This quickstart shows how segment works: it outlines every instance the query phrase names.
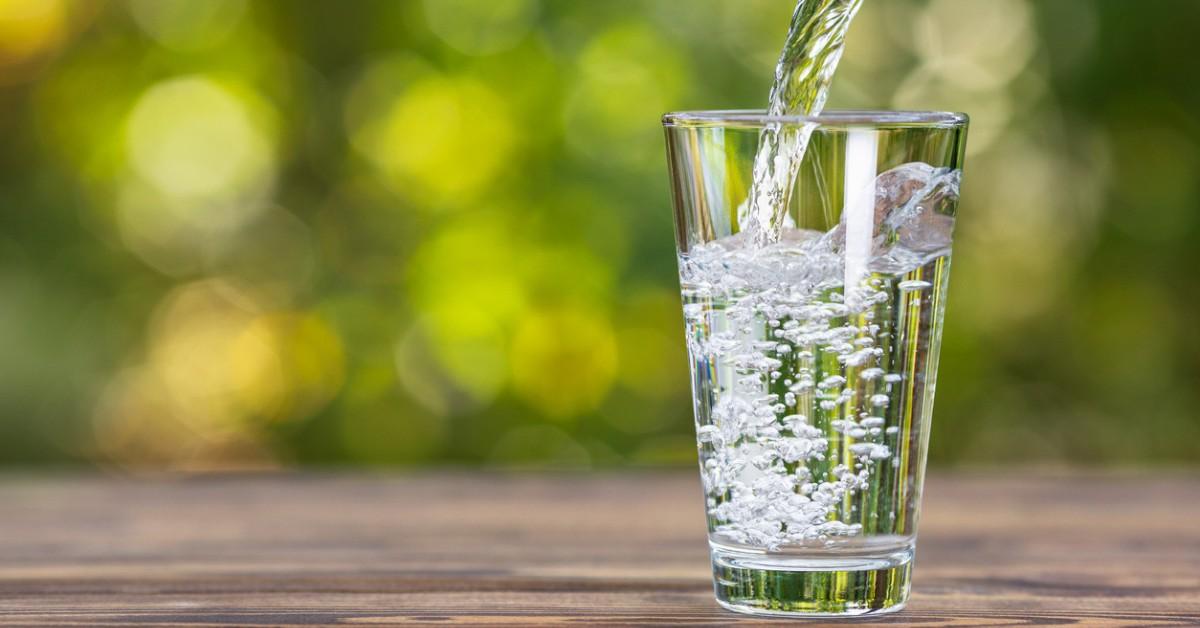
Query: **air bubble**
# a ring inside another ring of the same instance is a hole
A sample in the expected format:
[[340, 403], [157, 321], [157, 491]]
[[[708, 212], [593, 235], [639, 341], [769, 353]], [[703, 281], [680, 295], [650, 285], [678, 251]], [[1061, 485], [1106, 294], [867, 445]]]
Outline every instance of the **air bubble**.
[[[701, 408], [708, 424], [697, 427], [707, 510], [715, 522], [714, 532], [733, 542], [771, 550], [822, 539], [832, 543], [864, 532], [862, 527], [837, 520], [887, 514], [876, 512], [855, 495], [890, 476], [876, 478], [876, 462], [889, 457], [896, 466], [900, 460], [884, 442], [898, 450], [902, 444], [882, 434], [899, 435], [899, 428], [887, 427], [883, 416], [894, 400], [886, 391], [903, 378], [888, 373], [902, 349], [896, 341], [898, 333], [888, 327], [901, 303], [896, 298], [897, 285], [935, 257], [918, 259], [899, 242], [881, 242], [862, 284], [845, 288], [845, 251], [824, 248], [833, 238], [791, 227], [779, 244], [761, 248], [735, 238], [695, 245], [680, 260], [689, 337], [688, 348], [698, 374], [696, 394], [712, 400]], [[888, 184], [930, 177], [934, 168], [910, 163]], [[919, 364], [916, 371], [903, 373], [918, 394], [928, 394]], [[841, 504], [859, 504], [854, 511], [841, 511]], [[929, 289], [910, 281], [902, 289]], [[919, 293], [906, 301], [921, 301], [930, 293]], [[929, 334], [926, 321], [921, 321], [920, 334]]]
[[905, 280], [907, 281], [902, 281], [897, 284], [897, 288], [902, 292], [907, 292], [921, 290], [933, 286], [930, 282], [919, 280]]
[[818, 386], [819, 388], [826, 389], [843, 385], [846, 381], [845, 377], [833, 375], [835, 376], [830, 376], [822, 380]]

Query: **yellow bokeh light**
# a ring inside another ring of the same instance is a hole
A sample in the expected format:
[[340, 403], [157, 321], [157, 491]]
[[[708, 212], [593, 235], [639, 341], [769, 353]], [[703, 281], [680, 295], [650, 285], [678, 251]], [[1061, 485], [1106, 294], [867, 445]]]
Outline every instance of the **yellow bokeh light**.
[[230, 369], [237, 397], [248, 415], [272, 421], [286, 421], [307, 417], [327, 404], [341, 388], [344, 375], [345, 359], [341, 341], [334, 331], [320, 318], [311, 314], [284, 312], [261, 316], [252, 321], [235, 340], [231, 348]]
[[44, 54], [58, 46], [66, 35], [68, 25], [66, 8], [64, 0], [0, 0], [0, 66], [24, 62]]
[[329, 325], [315, 315], [299, 312], [264, 312], [261, 304], [249, 291], [225, 279], [210, 279], [186, 284], [171, 293], [160, 308], [151, 330], [148, 363], [163, 382], [176, 411], [199, 431], [235, 425], [253, 425], [305, 418], [328, 403], [342, 386], [345, 359], [341, 341]]
[[534, 313], [523, 320], [514, 337], [510, 355], [514, 390], [522, 398], [549, 416], [563, 418], [574, 416], [595, 409], [604, 399], [611, 387], [617, 371], [617, 349], [613, 331], [608, 321], [587, 310], [565, 308]]
[[380, 108], [380, 115], [361, 124], [353, 132], [355, 145], [364, 151], [385, 177], [385, 181], [399, 194], [420, 202], [421, 207], [432, 209], [462, 203], [475, 197], [509, 166], [516, 143], [516, 132], [504, 99], [485, 84], [472, 78], [443, 76], [432, 74], [418, 79]]
[[150, 328], [145, 362], [124, 372], [110, 383], [95, 410], [96, 442], [102, 456], [135, 464], [195, 467], [271, 464], [272, 456], [260, 447], [265, 427], [272, 422], [302, 419], [322, 409], [341, 389], [346, 364], [341, 341], [329, 325], [315, 315], [302, 312], [265, 312], [253, 293], [227, 279], [213, 278], [181, 285], [168, 294], [158, 308]]
[[[200, 76], [173, 79], [154, 85], [141, 96], [131, 113], [127, 125], [126, 139], [130, 163], [135, 173], [156, 190], [169, 199], [183, 201], [222, 201], [260, 191], [270, 183], [275, 165], [272, 142], [263, 124], [240, 95], [213, 79]], [[223, 222], [240, 218], [236, 213], [205, 212], [202, 220]]]
[[538, 13], [538, 4], [536, 0], [490, 0], [483, 2], [476, 0], [425, 0], [422, 6], [431, 31], [450, 46], [463, 53], [478, 55], [500, 52], [513, 47], [529, 32]]
[[249, 91], [200, 75], [162, 81], [144, 92], [131, 111], [125, 124], [125, 144], [129, 169], [118, 190], [117, 223], [125, 245], [156, 268], [168, 273], [186, 272], [223, 252], [234, 234], [265, 211], [277, 172], [273, 116], [269, 109]]
[[94, 449], [92, 453], [106, 462], [130, 470], [167, 468], [187, 471], [236, 470], [259, 470], [279, 467], [279, 463], [265, 443], [261, 433], [236, 426], [210, 427], [198, 430], [181, 418], [162, 381], [152, 369], [135, 366], [116, 375], [104, 389], [96, 405], [93, 417]]
[[[169, 294], [156, 315], [149, 338], [148, 364], [163, 382], [174, 411], [198, 432], [226, 429], [245, 422], [248, 418], [242, 406], [240, 386], [242, 385], [231, 358], [236, 355], [239, 339], [258, 315], [259, 305], [247, 292], [224, 280], [210, 279], [183, 285]], [[256, 364], [264, 369], [269, 359], [260, 357]], [[261, 354], [270, 355], [270, 348], [263, 348]]]

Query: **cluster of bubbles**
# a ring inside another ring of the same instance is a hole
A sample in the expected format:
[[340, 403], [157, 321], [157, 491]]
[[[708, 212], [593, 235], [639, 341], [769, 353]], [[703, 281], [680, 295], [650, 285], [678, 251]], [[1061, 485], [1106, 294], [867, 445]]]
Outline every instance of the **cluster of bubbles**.
[[920, 373], [898, 374], [900, 345], [913, 340], [897, 338], [888, 320], [903, 296], [917, 291], [929, 295], [933, 284], [908, 274], [949, 254], [949, 231], [954, 221], [944, 204], [957, 200], [958, 172], [907, 163], [876, 178], [876, 229], [868, 276], [847, 287], [844, 224], [826, 233], [785, 228], [781, 242], [758, 247], [743, 233], [695, 247], [681, 258], [684, 308], [697, 397], [697, 431], [709, 514], [716, 535], [728, 542], [772, 549], [863, 534], [862, 526], [841, 506], [871, 484], [875, 468], [887, 461], [898, 467], [901, 459], [893, 454], [912, 435], [902, 433], [897, 391], [904, 380], [924, 380]]

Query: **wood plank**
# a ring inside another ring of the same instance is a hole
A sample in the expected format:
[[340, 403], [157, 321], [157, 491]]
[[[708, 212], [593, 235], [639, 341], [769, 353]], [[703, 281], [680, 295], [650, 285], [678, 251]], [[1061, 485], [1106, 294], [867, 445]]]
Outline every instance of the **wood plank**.
[[[718, 609], [711, 594], [698, 481], [692, 473], [546, 476], [459, 473], [396, 477], [281, 475], [138, 480], [89, 477], [0, 479], [0, 557], [0, 625], [172, 625], [457, 624], [722, 625], [757, 622]], [[905, 612], [868, 622], [925, 626], [1078, 625], [1145, 626], [1200, 625], [1200, 478], [1194, 475], [983, 476], [932, 476], [928, 487], [912, 600]]]

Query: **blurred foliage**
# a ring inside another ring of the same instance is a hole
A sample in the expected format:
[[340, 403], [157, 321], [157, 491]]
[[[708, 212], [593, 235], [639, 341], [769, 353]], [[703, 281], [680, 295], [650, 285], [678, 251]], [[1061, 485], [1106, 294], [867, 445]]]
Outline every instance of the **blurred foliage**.
[[[659, 115], [667, 110], [762, 107], [791, 8], [789, 0], [362, 0], [354, 2], [219, 0], [0, 0], [0, 462], [79, 462], [111, 467], [231, 468], [310, 463], [398, 463], [615, 465], [693, 462], [694, 448]], [[931, 453], [934, 464], [973, 464], [1019, 460], [1112, 463], [1200, 461], [1200, 339], [1194, 326], [1200, 165], [1200, 85], [1189, 79], [1200, 53], [1200, 3], [1188, 0], [1137, 3], [1118, 0], [868, 0], [853, 29], [830, 106], [963, 110], [974, 116]]]

